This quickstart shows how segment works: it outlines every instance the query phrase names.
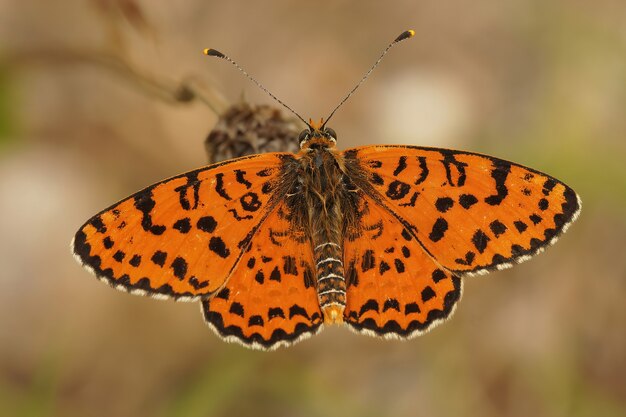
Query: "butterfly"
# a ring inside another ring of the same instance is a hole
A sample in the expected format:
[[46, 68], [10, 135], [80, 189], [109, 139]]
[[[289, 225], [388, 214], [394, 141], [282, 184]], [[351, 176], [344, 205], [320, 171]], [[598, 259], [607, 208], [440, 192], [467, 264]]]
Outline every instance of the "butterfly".
[[300, 151], [257, 154], [220, 162], [158, 182], [101, 211], [86, 222], [73, 237], [72, 250], [79, 262], [105, 283], [130, 293], [184, 301], [201, 301], [205, 322], [224, 340], [263, 350], [288, 346], [319, 332], [325, 325], [344, 324], [356, 332], [386, 338], [408, 339], [424, 333], [451, 316], [461, 296], [463, 278], [505, 268], [526, 260], [552, 244], [579, 215], [581, 200], [569, 186], [548, 175], [515, 163], [471, 152], [416, 146], [373, 145], [338, 151], [336, 131], [326, 125], [327, 120], [309, 121], [299, 136]]

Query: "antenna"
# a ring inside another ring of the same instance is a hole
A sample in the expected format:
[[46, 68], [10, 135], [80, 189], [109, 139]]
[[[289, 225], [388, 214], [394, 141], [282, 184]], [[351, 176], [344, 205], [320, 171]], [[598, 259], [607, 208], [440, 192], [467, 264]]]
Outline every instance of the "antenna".
[[313, 130], [312, 126], [307, 122], [296, 112], [266, 89], [263, 85], [250, 75], [232, 59], [224, 54], [214, 49], [204, 49], [203, 53], [208, 56], [212, 56], [216, 57], [221, 58], [229, 62], [233, 65], [240, 71], [250, 80], [253, 82], [275, 100], [299, 118], [303, 122], [309, 127], [309, 129]]
[[[382, 60], [383, 58], [394, 45], [415, 35], [415, 30], [407, 30], [403, 32], [386, 47], [381, 54], [378, 59], [355, 86], [334, 109], [319, 128], [319, 130], [322, 130], [335, 113], [353, 94], [365, 81]], [[275, 96], [258, 81], [249, 74], [237, 63], [232, 59], [219, 51], [207, 48], [203, 50], [203, 53], [208, 56], [214, 56], [225, 60], [232, 64], [250, 80], [280, 104], [291, 112], [307, 125], [310, 130], [315, 130], [312, 124], [303, 119], [300, 115], [282, 101]]]
[[387, 53], [393, 46], [402, 41], [410, 38], [415, 35], [415, 30], [407, 30], [402, 33], [392, 42], [385, 48], [378, 59], [351, 91], [346, 95], [343, 99], [335, 108], [326, 119], [320, 128], [320, 130], [323, 129], [326, 124], [331, 118], [338, 109], [344, 104], [369, 76], [382, 60]]

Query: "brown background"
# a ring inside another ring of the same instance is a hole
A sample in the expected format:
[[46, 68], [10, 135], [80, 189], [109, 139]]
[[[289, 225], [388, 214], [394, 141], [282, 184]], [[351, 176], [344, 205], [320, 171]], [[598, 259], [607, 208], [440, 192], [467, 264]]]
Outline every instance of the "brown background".
[[[626, 333], [624, 328], [626, 283], [626, 117], [626, 3], [620, 0], [545, 0], [413, 2], [319, 1], [243, 1], [83, 0], [35, 1], [0, 0], [0, 414], [8, 416], [238, 416], [613, 416], [626, 415]], [[255, 352], [221, 342], [204, 324], [197, 305], [157, 301], [116, 292], [95, 280], [72, 259], [67, 245], [81, 222], [104, 207], [146, 185], [206, 163], [202, 142], [216, 121], [215, 109], [244, 97], [255, 104], [271, 100], [226, 63], [202, 56], [201, 49], [212, 46], [229, 54], [306, 118], [326, 116], [393, 38], [408, 27], [417, 30], [415, 38], [398, 46], [333, 121], [341, 147], [379, 143], [401, 143], [458, 148], [491, 154], [548, 172], [575, 188], [583, 198], [582, 217], [553, 249], [514, 269], [466, 280], [464, 297], [452, 321], [411, 342], [386, 342], [332, 328], [297, 346], [272, 353]], [[177, 102], [172, 95], [183, 80], [203, 92], [208, 101]]]

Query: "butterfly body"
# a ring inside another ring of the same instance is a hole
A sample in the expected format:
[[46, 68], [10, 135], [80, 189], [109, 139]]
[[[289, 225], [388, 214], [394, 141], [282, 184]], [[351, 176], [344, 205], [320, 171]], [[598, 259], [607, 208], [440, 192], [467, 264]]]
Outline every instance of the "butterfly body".
[[302, 149], [296, 157], [296, 167], [285, 166], [286, 182], [294, 184], [293, 192], [288, 194], [285, 204], [295, 220], [293, 226], [309, 232], [308, 243], [313, 249], [313, 257], [315, 264], [315, 282], [320, 306], [326, 323], [338, 323], [342, 321], [346, 298], [346, 285], [342, 258], [343, 226], [346, 211], [343, 205], [349, 196], [345, 185], [341, 154], [336, 151], [334, 141], [321, 135], [303, 143]]

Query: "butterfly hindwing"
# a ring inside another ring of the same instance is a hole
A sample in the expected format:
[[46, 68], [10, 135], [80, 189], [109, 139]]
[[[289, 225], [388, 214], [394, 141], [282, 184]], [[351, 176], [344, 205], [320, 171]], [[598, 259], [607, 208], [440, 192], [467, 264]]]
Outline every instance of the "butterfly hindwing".
[[574, 191], [563, 183], [547, 175], [511, 162], [479, 154], [443, 149], [406, 146], [367, 146], [344, 151], [345, 159], [355, 161], [365, 171], [372, 195], [411, 226], [411, 232], [431, 256], [446, 269], [460, 275], [483, 273], [493, 269], [502, 269], [527, 259], [552, 244], [577, 216], [580, 209], [580, 200]]
[[371, 198], [363, 194], [360, 197], [359, 222], [347, 230], [345, 239], [344, 258], [347, 282], [347, 303], [343, 319], [351, 328], [359, 332], [387, 338], [408, 338], [419, 335], [450, 316], [461, 295], [461, 279], [444, 270], [431, 259], [405, 226], [387, 210]]
[[292, 157], [287, 154], [273, 153], [241, 158], [195, 170], [163, 181], [149, 187], [106, 209], [86, 222], [76, 234], [73, 241], [73, 252], [80, 262], [98, 277], [116, 288], [143, 294], [180, 299], [191, 299], [212, 294], [220, 289], [273, 202], [273, 191], [280, 179], [283, 160]]
[[271, 349], [281, 346], [287, 346], [315, 333], [321, 329], [322, 319], [315, 284], [315, 270], [313, 266], [313, 253], [309, 239], [304, 230], [298, 230], [288, 219], [289, 214], [286, 204], [282, 203], [266, 218], [252, 239], [250, 248], [243, 256], [224, 287], [215, 297], [203, 301], [203, 310], [206, 321], [217, 334], [228, 341], [233, 341], [258, 349]]

